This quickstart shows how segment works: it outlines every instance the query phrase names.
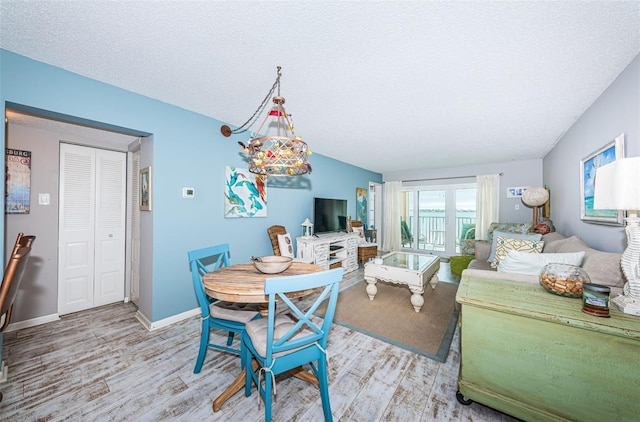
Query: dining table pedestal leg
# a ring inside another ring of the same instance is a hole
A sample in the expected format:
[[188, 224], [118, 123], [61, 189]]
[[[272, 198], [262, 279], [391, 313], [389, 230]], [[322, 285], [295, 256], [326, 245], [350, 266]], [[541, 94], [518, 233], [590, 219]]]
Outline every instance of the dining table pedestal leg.
[[307, 371], [303, 370], [303, 368], [302, 367], [298, 367], [289, 371], [293, 376], [297, 378], [312, 384], [313, 385], [317, 388], [319, 388], [319, 382], [317, 377], [313, 374]]
[[[245, 385], [246, 373], [246, 368], [241, 371], [241, 372], [234, 380], [213, 402], [212, 406], [214, 412], [218, 412], [226, 401], [242, 389]], [[298, 367], [289, 371], [292, 376], [312, 384], [317, 388], [319, 388], [319, 383], [317, 377], [313, 374], [302, 369], [302, 367]], [[259, 368], [258, 362], [252, 359], [251, 365], [254, 372]]]
[[[223, 404], [230, 398], [238, 392], [244, 387], [246, 378], [246, 368], [241, 371], [241, 372], [234, 380], [213, 402], [212, 406], [214, 412], [219, 411]], [[252, 370], [255, 371], [258, 369], [259, 365], [255, 360], [252, 360]]]

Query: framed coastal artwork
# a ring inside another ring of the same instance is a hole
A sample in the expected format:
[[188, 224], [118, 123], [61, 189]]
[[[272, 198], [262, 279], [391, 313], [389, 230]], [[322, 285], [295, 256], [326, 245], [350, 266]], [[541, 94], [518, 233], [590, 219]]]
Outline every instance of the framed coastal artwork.
[[27, 151], [12, 149], [5, 149], [6, 159], [5, 190], [5, 214], [30, 214], [30, 203], [31, 161], [31, 152]]
[[368, 224], [367, 215], [367, 189], [363, 188], [356, 188], [356, 219], [362, 222], [365, 228]]
[[261, 217], [267, 217], [267, 193], [266, 189], [267, 181], [267, 176], [253, 174], [246, 169], [242, 169], [231, 166], [226, 166], [225, 171], [225, 191], [224, 218]]
[[604, 145], [604, 146], [585, 157], [580, 163], [580, 181], [581, 203], [581, 220], [591, 223], [614, 225], [623, 225], [624, 211], [594, 209], [593, 207], [596, 170], [602, 166], [624, 157], [624, 134], [621, 134], [613, 140]]
[[151, 167], [146, 167], [140, 170], [140, 178], [139, 182], [140, 190], [139, 201], [140, 199], [139, 208], [142, 211], [151, 211], [151, 193], [152, 195], [151, 186]]

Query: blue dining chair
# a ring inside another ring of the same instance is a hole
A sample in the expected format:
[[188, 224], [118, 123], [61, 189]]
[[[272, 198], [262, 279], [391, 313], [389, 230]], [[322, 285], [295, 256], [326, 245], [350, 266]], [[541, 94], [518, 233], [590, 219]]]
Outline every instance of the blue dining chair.
[[[208, 348], [221, 350], [240, 355], [242, 368], [244, 368], [244, 359], [239, 348], [231, 348], [235, 333], [241, 335], [244, 331], [247, 322], [260, 317], [259, 304], [244, 304], [219, 301], [207, 295], [202, 283], [202, 275], [224, 266], [228, 266], [230, 261], [229, 244], [220, 245], [189, 251], [188, 255], [194, 288], [201, 311], [201, 318], [202, 324], [199, 351], [195, 367], [193, 373], [200, 373]], [[210, 332], [213, 328], [229, 332], [226, 345], [215, 344], [210, 342]]]
[[[268, 318], [248, 322], [242, 337], [242, 347], [245, 362], [251, 367], [251, 358], [257, 361], [259, 368], [256, 372], [247, 369], [245, 383], [245, 395], [250, 397], [252, 382], [256, 385], [260, 395], [265, 400], [265, 421], [271, 421], [272, 390], [276, 394], [275, 376], [308, 363], [318, 380], [325, 421], [332, 421], [328, 387], [327, 366], [327, 340], [335, 312], [339, 290], [339, 284], [343, 276], [343, 268], [337, 268], [332, 270], [294, 276], [266, 278], [264, 290], [268, 297]], [[303, 311], [288, 297], [287, 293], [318, 288], [319, 294], [308, 310]], [[328, 296], [328, 303], [324, 319], [317, 323], [312, 321], [311, 316]], [[293, 318], [281, 311], [276, 313], [276, 300], [279, 307], [286, 306], [288, 312]], [[264, 387], [260, 384], [264, 377]]]

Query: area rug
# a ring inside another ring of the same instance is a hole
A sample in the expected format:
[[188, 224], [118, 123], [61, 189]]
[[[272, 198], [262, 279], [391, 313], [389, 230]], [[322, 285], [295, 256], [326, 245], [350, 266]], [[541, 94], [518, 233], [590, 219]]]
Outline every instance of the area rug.
[[[366, 283], [360, 283], [343, 291], [339, 295], [334, 322], [338, 324], [437, 361], [445, 362], [448, 354], [458, 317], [458, 312], [455, 308], [455, 295], [459, 285], [440, 281], [435, 290], [428, 286], [423, 295], [425, 302], [420, 312], [416, 313], [410, 301], [411, 291], [405, 286], [377, 282], [378, 293], [372, 302], [366, 293]], [[326, 309], [326, 301], [315, 313], [319, 316], [324, 316]]]

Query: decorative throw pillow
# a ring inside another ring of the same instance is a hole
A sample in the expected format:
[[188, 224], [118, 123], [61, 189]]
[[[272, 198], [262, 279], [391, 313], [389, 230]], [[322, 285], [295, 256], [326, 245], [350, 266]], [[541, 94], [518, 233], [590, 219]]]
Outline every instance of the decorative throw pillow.
[[475, 246], [476, 240], [470, 239], [465, 239], [461, 241], [461, 255], [468, 256], [475, 256]]
[[293, 258], [293, 249], [291, 237], [289, 233], [282, 235], [277, 235], [278, 239], [278, 243], [280, 251], [281, 256], [284, 256]]
[[540, 241], [506, 238], [501, 236], [497, 236], [497, 245], [495, 257], [491, 264], [491, 268], [497, 268], [502, 260], [506, 257], [509, 251], [513, 250], [531, 253], [541, 253], [544, 245], [544, 241]]
[[506, 256], [500, 263], [498, 267], [498, 272], [512, 273], [532, 275], [538, 276], [542, 269], [546, 264], [553, 263], [562, 263], [577, 266], [581, 265], [586, 252], [562, 253], [529, 253], [513, 250], [508, 252]]
[[493, 239], [495, 230], [497, 231], [522, 234], [531, 233], [533, 225], [531, 221], [527, 223], [491, 223], [487, 231], [487, 235], [486, 239], [489, 244], [492, 244]]
[[491, 251], [489, 256], [487, 262], [493, 262], [495, 258], [496, 249], [497, 245], [497, 237], [500, 236], [506, 238], [528, 240], [540, 241], [543, 235], [536, 233], [517, 233], [513, 232], [493, 231], [493, 238], [491, 246]]

